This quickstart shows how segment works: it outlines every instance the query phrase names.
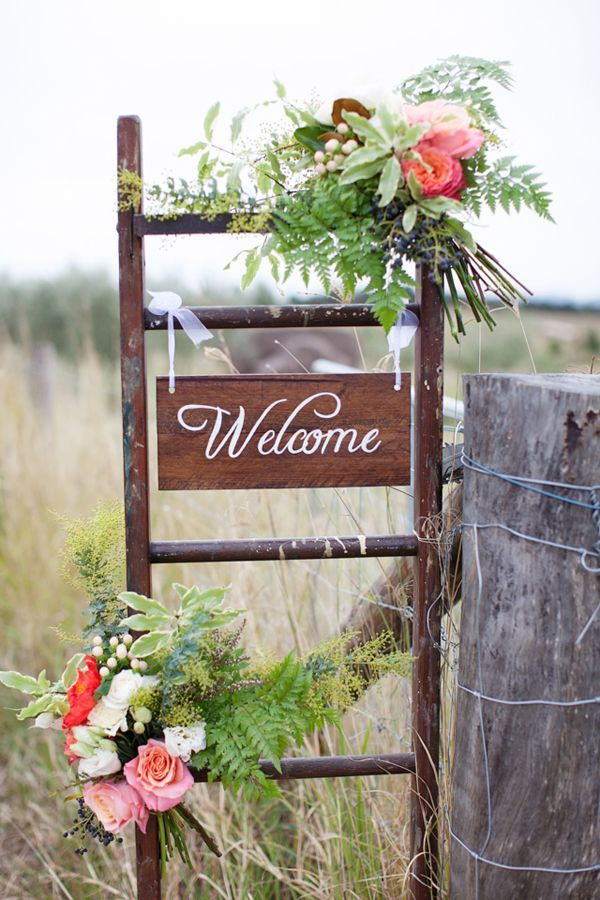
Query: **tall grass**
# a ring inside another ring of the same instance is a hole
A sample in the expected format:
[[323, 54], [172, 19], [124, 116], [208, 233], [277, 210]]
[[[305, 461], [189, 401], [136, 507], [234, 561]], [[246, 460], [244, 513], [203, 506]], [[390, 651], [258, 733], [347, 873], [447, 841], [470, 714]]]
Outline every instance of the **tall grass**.
[[[32, 371], [30, 347], [3, 345], [0, 393], [2, 413], [0, 487], [0, 612], [3, 622], [0, 667], [58, 674], [68, 648], [52, 628], [60, 624], [66, 633], [79, 632], [84, 599], [61, 577], [59, 556], [64, 536], [60, 516], [86, 516], [99, 500], [121, 496], [120, 410], [116, 372], [106, 372], [91, 349], [76, 367], [57, 361], [45, 371]], [[402, 898], [408, 855], [407, 779], [388, 777], [285, 783], [281, 800], [244, 806], [216, 785], [195, 787], [192, 804], [199, 817], [215, 832], [225, 855], [218, 861], [194, 846], [194, 872], [173, 864], [166, 882], [165, 897], [266, 898]], [[82, 860], [73, 853], [74, 845], [62, 837], [75, 811], [62, 799], [67, 770], [59, 735], [28, 729], [2, 708], [0, 812], [4, 837], [0, 866], [1, 896], [6, 898], [87, 897], [134, 898], [135, 876], [131, 837], [122, 848], [92, 848]], [[170, 582], [231, 583], [231, 603], [249, 610], [245, 639], [248, 646], [284, 653], [293, 646], [304, 652], [337, 630], [358, 595], [382, 573], [378, 560], [324, 561], [155, 567], [154, 592], [168, 597]], [[156, 538], [365, 533], [404, 527], [401, 495], [380, 489], [206, 493], [153, 493], [152, 529]], [[303, 752], [375, 752], [410, 748], [408, 685], [395, 678], [376, 685], [344, 720], [343, 735], [334, 730], [309, 740]], [[15, 706], [15, 696], [3, 690], [1, 706]]]

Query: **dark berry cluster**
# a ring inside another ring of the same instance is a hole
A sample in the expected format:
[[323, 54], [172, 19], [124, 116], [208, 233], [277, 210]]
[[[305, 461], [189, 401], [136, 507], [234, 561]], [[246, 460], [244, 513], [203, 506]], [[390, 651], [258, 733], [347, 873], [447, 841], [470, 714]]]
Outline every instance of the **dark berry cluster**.
[[430, 280], [440, 282], [444, 272], [465, 262], [465, 258], [461, 249], [451, 237], [444, 233], [444, 223], [447, 217], [444, 213], [437, 219], [420, 214], [410, 232], [405, 232], [402, 224], [402, 220], [406, 207], [400, 203], [394, 202], [381, 209], [375, 203], [372, 209], [375, 221], [373, 230], [384, 245], [384, 262], [395, 268], [402, 266], [405, 259], [416, 264], [428, 264], [430, 268], [429, 276]]
[[105, 847], [113, 842], [122, 843], [122, 838], [115, 838], [115, 835], [105, 829], [91, 810], [85, 803], [82, 797], [77, 800], [78, 806], [77, 816], [73, 820], [71, 829], [63, 832], [63, 837], [68, 838], [76, 835], [81, 845], [74, 850], [76, 854], [82, 856], [87, 852], [87, 848], [84, 843], [88, 837], [97, 840]]

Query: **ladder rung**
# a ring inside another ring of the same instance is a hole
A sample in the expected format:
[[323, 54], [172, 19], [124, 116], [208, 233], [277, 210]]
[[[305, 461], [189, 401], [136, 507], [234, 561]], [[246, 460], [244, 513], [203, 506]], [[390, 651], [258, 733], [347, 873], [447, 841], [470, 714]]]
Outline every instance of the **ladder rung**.
[[[413, 753], [398, 753], [394, 754], [293, 758], [285, 758], [281, 760], [281, 772], [278, 772], [274, 765], [265, 759], [258, 762], [265, 776], [274, 780], [318, 778], [392, 774], [409, 774], [415, 772], [415, 758]], [[194, 777], [197, 782], [208, 782], [208, 774], [206, 770], [194, 771]]]
[[304, 538], [243, 539], [188, 541], [154, 541], [150, 543], [150, 563], [156, 563], [223, 562], [271, 560], [282, 560], [408, 556], [416, 556], [418, 552], [418, 538], [413, 535], [388, 534], [371, 536]]
[[[338, 304], [307, 304], [245, 306], [197, 307], [190, 308], [208, 329], [274, 328], [307, 327], [376, 326], [380, 323], [374, 318], [371, 305], [362, 303]], [[167, 329], [167, 317], [154, 315], [146, 308], [144, 312], [145, 329], [150, 331]], [[407, 307], [418, 316], [418, 306], [413, 304]], [[180, 323], [175, 319], [174, 324], [176, 328], [181, 329]]]
[[[184, 214], [169, 218], [161, 218], [157, 216], [147, 216], [140, 214], [134, 214], [134, 232], [135, 236], [154, 235], [202, 234], [227, 234], [233, 218], [231, 214], [225, 213], [209, 219], [199, 214]], [[267, 230], [263, 228], [253, 232], [246, 230], [250, 233], [263, 233]]]

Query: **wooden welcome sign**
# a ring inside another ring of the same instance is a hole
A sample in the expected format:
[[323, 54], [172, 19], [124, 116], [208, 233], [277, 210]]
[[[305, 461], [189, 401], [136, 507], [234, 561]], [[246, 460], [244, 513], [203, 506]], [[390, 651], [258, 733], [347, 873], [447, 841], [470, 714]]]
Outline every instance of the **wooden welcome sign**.
[[158, 474], [160, 490], [276, 488], [387, 485], [402, 485], [410, 483], [410, 374], [403, 374], [401, 390], [395, 391], [393, 374], [354, 374], [350, 375], [194, 376], [177, 378], [175, 393], [169, 393], [167, 378], [157, 378]]

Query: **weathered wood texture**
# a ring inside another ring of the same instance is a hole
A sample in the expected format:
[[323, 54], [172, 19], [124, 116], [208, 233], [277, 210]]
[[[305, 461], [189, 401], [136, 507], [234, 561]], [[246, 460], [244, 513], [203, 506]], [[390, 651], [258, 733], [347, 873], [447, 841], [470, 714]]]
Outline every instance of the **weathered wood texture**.
[[[268, 304], [253, 306], [190, 307], [208, 329], [238, 329], [324, 328], [353, 327], [381, 327], [374, 315], [372, 305], [360, 303], [314, 304]], [[148, 331], [166, 330], [168, 326], [167, 317], [155, 315], [146, 307], [145, 312], [145, 326]], [[413, 304], [408, 304], [407, 309], [418, 315], [419, 307]], [[174, 324], [175, 329], [182, 329], [179, 321], [175, 319]]]
[[[278, 770], [269, 760], [260, 760], [260, 766], [266, 777], [275, 780], [344, 777], [353, 777], [369, 775], [388, 775], [407, 774], [414, 772], [414, 754], [410, 753], [382, 754], [285, 758], [280, 760], [281, 770]], [[194, 770], [194, 777], [197, 782], [207, 782], [209, 773], [205, 770]]]
[[[410, 374], [403, 375], [401, 391], [394, 390], [394, 376], [390, 374], [302, 375], [186, 376], [176, 379], [175, 393], [169, 393], [167, 378], [157, 378], [158, 473], [160, 490], [278, 488], [377, 485], [402, 485], [410, 482]], [[227, 434], [239, 423], [239, 436], [227, 440]]]
[[412, 651], [416, 657], [412, 681], [412, 713], [413, 743], [416, 762], [411, 813], [411, 853], [412, 863], [410, 888], [412, 900], [427, 900], [438, 893], [438, 801], [440, 664], [439, 656], [440, 608], [438, 601], [441, 585], [441, 573], [436, 538], [442, 506], [443, 375], [444, 314], [438, 287], [429, 280], [427, 267], [418, 270], [417, 302], [420, 308], [420, 326], [415, 339], [415, 417], [414, 440], [415, 467], [414, 514], [415, 529], [420, 539], [419, 552], [415, 567]]
[[[600, 706], [504, 705], [458, 690], [451, 830], [481, 859], [477, 862], [454, 838], [452, 842], [451, 891], [456, 900], [522, 898], [591, 900], [600, 894], [600, 871], [570, 874], [510, 870], [492, 865], [575, 870], [600, 863], [598, 753]], [[577, 547], [592, 547], [599, 537], [590, 510], [569, 505], [490, 476], [466, 470], [464, 487], [463, 590], [459, 683], [475, 691], [504, 700], [576, 701], [600, 696], [600, 617], [578, 646], [576, 640], [600, 600], [600, 576], [583, 570], [579, 554], [521, 539], [497, 527], [475, 530], [467, 524], [502, 523], [524, 534]], [[558, 482], [589, 485], [600, 482], [600, 377], [572, 375], [565, 376], [476, 375], [465, 377], [465, 447], [470, 457], [505, 473]], [[547, 488], [590, 504], [590, 494]], [[488, 813], [484, 745], [488, 756], [490, 808]], [[480, 564], [481, 591], [478, 583], [477, 550]]]
[[[144, 343], [145, 339], [144, 306], [144, 256], [142, 239], [134, 234], [133, 223], [134, 212], [141, 212], [141, 206], [133, 211], [121, 211], [118, 218], [121, 367], [122, 396], [127, 588], [151, 597], [151, 575], [149, 553], [149, 501], [148, 478], [147, 402]], [[160, 864], [158, 848], [158, 830], [156, 817], [151, 814], [145, 835], [136, 826], [136, 844], [138, 896], [147, 900], [160, 900]], [[141, 123], [136, 116], [118, 118], [118, 168], [142, 174]]]

